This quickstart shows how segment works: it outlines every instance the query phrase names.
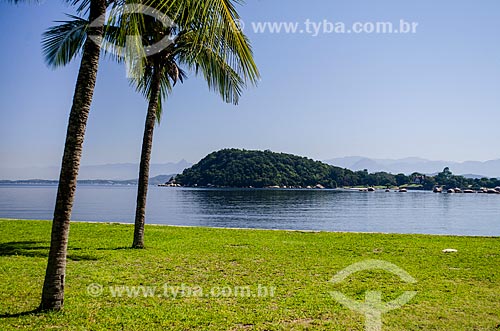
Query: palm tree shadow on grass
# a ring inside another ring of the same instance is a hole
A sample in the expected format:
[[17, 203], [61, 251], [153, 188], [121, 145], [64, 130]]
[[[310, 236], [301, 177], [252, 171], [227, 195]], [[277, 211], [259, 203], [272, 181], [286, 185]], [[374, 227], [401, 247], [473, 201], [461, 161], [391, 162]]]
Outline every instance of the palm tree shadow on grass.
[[16, 318], [24, 316], [33, 315], [42, 313], [39, 309], [35, 309], [33, 310], [24, 312], [9, 314], [0, 314], [0, 319], [7, 318]]
[[[0, 257], [5, 256], [17, 256], [34, 257], [47, 258], [49, 249], [50, 242], [38, 241], [17, 241], [13, 242], [0, 243]], [[15, 318], [44, 313], [38, 309], [23, 312], [8, 314], [10, 313], [0, 314], [0, 319], [7, 318]], [[74, 261], [86, 260], [91, 261], [99, 260], [97, 257], [86, 254], [78, 254], [70, 253], [67, 258]], [[104, 248], [99, 248], [96, 250], [133, 250], [132, 248], [127, 246], [128, 247]], [[81, 250], [81, 248], [69, 248], [68, 252]]]
[[[48, 256], [49, 247], [50, 243], [41, 241], [18, 241], [12, 242], [0, 243], [0, 256], [17, 256], [34, 257], [47, 258]], [[67, 258], [73, 261], [95, 261], [99, 259], [94, 256], [87, 254], [78, 254], [70, 252], [72, 251], [77, 251], [82, 249], [80, 248], [70, 248]]]
[[[0, 243], [0, 256], [15, 256], [38, 257], [48, 257], [48, 249], [47, 243], [43, 242], [31, 241], [20, 241], [14, 242]], [[4, 314], [0, 314], [0, 318], [16, 318], [35, 314], [39, 313], [39, 309], [35, 309], [30, 311], [9, 314], [9, 313]]]
[[122, 247], [108, 248], [98, 248], [95, 250], [102, 251], [111, 251], [124, 250], [135, 251], [135, 249], [129, 246], [120, 246]]
[[0, 243], [0, 256], [17, 256], [19, 255], [29, 257], [47, 257], [49, 248], [47, 243], [39, 241], [18, 241], [12, 242]]

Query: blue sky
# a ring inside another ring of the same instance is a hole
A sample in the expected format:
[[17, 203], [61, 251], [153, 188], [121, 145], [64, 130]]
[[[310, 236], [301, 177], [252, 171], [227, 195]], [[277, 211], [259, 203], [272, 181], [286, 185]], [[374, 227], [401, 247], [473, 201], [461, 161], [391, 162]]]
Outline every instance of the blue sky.
[[[360, 155], [377, 158], [396, 158], [412, 156], [456, 161], [500, 159], [500, 0], [467, 1], [435, 0], [406, 1], [398, 0], [369, 0], [249, 1], [239, 8], [262, 75], [259, 87], [246, 90], [238, 106], [225, 105], [217, 95], [207, 90], [204, 80], [191, 74], [185, 84], [177, 86], [166, 104], [163, 121], [156, 131], [152, 162], [159, 163], [184, 159], [195, 162], [208, 153], [221, 148], [269, 149], [323, 159], [351, 155]], [[44, 64], [40, 47], [41, 33], [56, 20], [64, 19], [64, 12], [73, 12], [61, 1], [50, 1], [37, 5], [0, 5], [0, 42], [3, 46], [0, 55], [0, 143], [1, 167], [19, 167], [58, 165], [62, 154], [66, 126], [79, 60], [66, 68], [51, 70]], [[92, 110], [89, 121], [82, 164], [138, 162], [147, 102], [129, 87], [123, 66], [102, 60]], [[359, 21], [389, 21], [397, 23], [401, 20], [419, 22], [417, 34], [322, 34], [316, 37], [305, 34], [257, 34], [252, 31], [252, 22], [292, 21], [303, 22], [307, 19], [351, 23]]]

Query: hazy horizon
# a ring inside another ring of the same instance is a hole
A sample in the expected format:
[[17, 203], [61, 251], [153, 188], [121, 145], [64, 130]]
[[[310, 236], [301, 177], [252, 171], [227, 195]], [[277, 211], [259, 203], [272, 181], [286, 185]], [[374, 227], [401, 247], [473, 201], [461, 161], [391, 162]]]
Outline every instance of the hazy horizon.
[[[437, 173], [448, 166], [454, 173], [460, 175], [477, 176], [493, 178], [500, 178], [500, 159], [490, 160], [484, 162], [471, 160], [466, 162], [456, 162], [448, 160], [431, 160], [415, 157], [411, 157], [399, 159], [385, 159], [369, 158], [361, 156], [351, 156], [319, 160], [328, 164], [356, 171], [367, 169], [371, 173], [383, 171], [394, 174], [401, 173], [410, 174], [416, 172], [427, 174]], [[79, 179], [84, 180], [94, 180], [98, 179], [111, 180], [129, 180], [137, 177], [139, 163], [108, 163], [104, 164], [81, 165]], [[58, 178], [60, 166], [54, 165], [48, 166], [33, 166], [9, 168], [0, 166], [0, 180], [26, 180], [33, 179], [54, 180]], [[177, 162], [151, 163], [150, 177], [180, 173], [186, 168], [199, 161], [188, 161], [184, 159]]]
[[[435, 159], [429, 159], [415, 155], [411, 156], [395, 157], [374, 157], [363, 155], [353, 155], [335, 156], [319, 159], [306, 155], [296, 154], [282, 151], [270, 150], [273, 152], [290, 154], [310, 158], [314, 160], [323, 162], [336, 159], [359, 158], [364, 158], [374, 160], [388, 160], [397, 161], [409, 159], [418, 159], [431, 162], [450, 162], [455, 163], [478, 162], [484, 163], [484, 162], [500, 160], [500, 156], [491, 159], [477, 160], [469, 159], [463, 160]], [[177, 160], [155, 161], [150, 164], [160, 165], [165, 164], [177, 164], [184, 161], [191, 164], [195, 164], [210, 153], [218, 151], [218, 150], [208, 152], [197, 159], [192, 159], [182, 158]], [[114, 162], [95, 163], [81, 163], [82, 167], [102, 166], [115, 165], [128, 165], [132, 164], [136, 165], [140, 161]], [[5, 167], [0, 164], [0, 170], [6, 168], [36, 168], [59, 167], [61, 160], [57, 160], [59, 163], [33, 165], [24, 166], [26, 165], [11, 167]], [[229, 148], [232, 149], [236, 149], [257, 150], [255, 149], [250, 149], [235, 147], [226, 147], [221, 149]]]

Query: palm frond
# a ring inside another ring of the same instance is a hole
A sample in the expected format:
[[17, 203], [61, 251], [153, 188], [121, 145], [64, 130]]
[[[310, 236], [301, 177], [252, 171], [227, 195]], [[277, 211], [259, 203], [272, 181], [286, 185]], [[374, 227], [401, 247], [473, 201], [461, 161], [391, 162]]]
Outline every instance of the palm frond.
[[197, 0], [145, 0], [145, 4], [162, 11], [174, 19], [175, 22], [180, 25], [182, 29], [187, 30], [196, 31], [196, 44], [199, 48], [208, 46], [223, 57], [230, 66], [234, 68], [239, 68], [240, 72], [244, 79], [250, 83], [255, 85], [260, 77], [258, 69], [253, 59], [252, 49], [248, 40], [238, 26], [237, 22], [240, 18], [236, 10], [235, 5], [243, 2], [239, 0], [207, 0], [203, 1]]
[[[218, 54], [209, 48], [205, 48], [197, 54], [194, 62], [195, 72], [197, 74], [202, 74], [206, 81], [209, 89], [218, 93], [225, 102], [229, 103], [238, 104], [245, 82], [238, 72], [237, 72]], [[190, 67], [194, 67], [191, 64]]]
[[63, 21], [56, 22], [61, 24], [50, 28], [43, 34], [42, 41], [42, 48], [46, 63], [51, 67], [57, 67], [66, 65], [76, 56], [80, 53], [87, 37], [88, 21], [79, 17], [71, 15], [67, 15], [73, 20]]
[[[131, 78], [131, 84], [148, 99], [151, 95], [152, 80], [155, 70], [161, 70], [161, 91], [158, 103], [158, 119], [161, 119], [162, 100], [166, 98], [178, 81], [182, 82], [186, 76], [185, 72], [179, 67], [178, 63], [204, 77], [210, 90], [217, 92], [225, 102], [237, 104], [243, 89], [247, 83], [256, 84], [259, 74], [248, 39], [236, 26], [236, 21], [239, 17], [234, 6], [238, 0], [121, 0], [112, 2], [111, 12], [105, 30], [103, 50], [116, 60], [121, 61], [125, 58], [126, 62], [134, 68], [134, 72], [140, 72], [142, 76]], [[85, 41], [88, 21], [71, 15], [72, 20], [63, 22], [58, 26], [50, 28], [44, 35], [43, 48], [47, 63], [54, 67], [67, 64], [80, 52]], [[147, 16], [134, 13], [125, 12], [124, 5], [134, 3], [150, 6], [175, 20], [177, 27], [162, 27], [161, 21]], [[176, 36], [174, 42], [158, 54], [147, 57], [136, 52], [128, 53], [132, 49], [144, 50], [144, 45], [148, 45], [170, 33]], [[74, 0], [72, 4], [88, 5], [88, 0]], [[138, 44], [131, 47], [130, 40]]]
[[[179, 61], [197, 74], [202, 74], [206, 81], [209, 88], [219, 94], [225, 102], [237, 104], [241, 95], [243, 88], [247, 85], [241, 73], [242, 71], [240, 67], [233, 68], [225, 57], [212, 48], [205, 45], [200, 46], [196, 45], [198, 41], [193, 32], [189, 32], [180, 36], [176, 40], [176, 47], [174, 55], [179, 58]], [[191, 51], [196, 48], [196, 52]], [[221, 44], [225, 41], [220, 40]]]
[[89, 7], [90, 9], [90, 4], [91, 0], [65, 0], [70, 3], [71, 6], [77, 6], [76, 9], [77, 13], [88, 13]]

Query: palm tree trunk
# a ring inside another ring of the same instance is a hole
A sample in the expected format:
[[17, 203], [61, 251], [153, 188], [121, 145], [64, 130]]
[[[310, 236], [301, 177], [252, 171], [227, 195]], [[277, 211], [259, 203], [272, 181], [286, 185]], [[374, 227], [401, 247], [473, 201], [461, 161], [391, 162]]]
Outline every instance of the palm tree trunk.
[[156, 114], [158, 107], [158, 102], [161, 91], [161, 71], [156, 66], [153, 76], [153, 80], [151, 84], [151, 91], [146, 119], [142, 145], [138, 184], [138, 189], [136, 209], [134, 233], [133, 248], [144, 248], [144, 234], [145, 216], [147, 195], [149, 176], [150, 162], [152, 147], [154, 129], [156, 122]]
[[[63, 308], [67, 249], [69, 233], [70, 221], [82, 151], [86, 126], [92, 100], [96, 79], [100, 54], [100, 46], [89, 38], [87, 38], [84, 48], [82, 59], [76, 84], [67, 130], [66, 140], [62, 162], [52, 228], [50, 250], [39, 310], [43, 311], [52, 310], [59, 310]], [[89, 18], [91, 22], [101, 17], [106, 11], [106, 0], [91, 0]], [[102, 37], [104, 29], [101, 25], [100, 27], [93, 28], [88, 32], [98, 37]]]

